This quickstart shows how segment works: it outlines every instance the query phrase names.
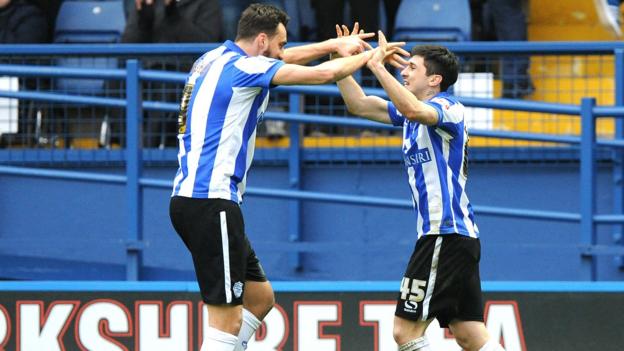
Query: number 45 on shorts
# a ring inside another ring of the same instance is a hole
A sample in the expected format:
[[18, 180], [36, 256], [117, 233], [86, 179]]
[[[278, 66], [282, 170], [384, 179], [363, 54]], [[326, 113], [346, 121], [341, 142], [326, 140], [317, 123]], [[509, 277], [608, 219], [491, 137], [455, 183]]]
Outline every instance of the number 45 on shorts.
[[405, 277], [402, 279], [400, 291], [402, 300], [407, 300], [416, 302], [420, 302], [424, 299], [425, 293], [425, 289], [427, 282], [422, 280], [412, 279]]

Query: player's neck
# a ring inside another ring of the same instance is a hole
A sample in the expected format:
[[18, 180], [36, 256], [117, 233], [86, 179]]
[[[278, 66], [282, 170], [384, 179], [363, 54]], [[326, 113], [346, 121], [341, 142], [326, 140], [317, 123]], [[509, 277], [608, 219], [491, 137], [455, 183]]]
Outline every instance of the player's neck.
[[249, 56], [257, 56], [261, 55], [260, 48], [256, 45], [255, 41], [249, 40], [238, 40], [234, 43], [238, 46]]
[[440, 93], [440, 90], [436, 89], [426, 89], [426, 90], [420, 93], [417, 97], [420, 101], [428, 101], [439, 93]]

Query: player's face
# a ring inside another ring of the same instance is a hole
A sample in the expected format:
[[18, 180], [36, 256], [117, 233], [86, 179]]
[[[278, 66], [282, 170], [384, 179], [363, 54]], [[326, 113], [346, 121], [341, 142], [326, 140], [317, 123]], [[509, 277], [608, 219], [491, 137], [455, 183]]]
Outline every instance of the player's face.
[[431, 86], [432, 76], [427, 76], [423, 57], [419, 56], [412, 56], [408, 62], [408, 64], [401, 72], [401, 76], [403, 79], [403, 85], [416, 96], [420, 96], [424, 92]]
[[274, 36], [268, 38], [268, 49], [261, 55], [277, 59], [281, 59], [284, 51], [284, 48], [287, 43], [287, 33], [286, 29], [282, 23], [280, 23]]

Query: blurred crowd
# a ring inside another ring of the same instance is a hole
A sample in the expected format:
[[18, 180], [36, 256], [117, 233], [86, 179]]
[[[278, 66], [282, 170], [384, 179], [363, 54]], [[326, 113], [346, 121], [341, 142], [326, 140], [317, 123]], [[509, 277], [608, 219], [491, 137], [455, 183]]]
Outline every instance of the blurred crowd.
[[[126, 24], [121, 42], [133, 43], [218, 42], [235, 38], [238, 19], [243, 9], [253, 2], [268, 3], [285, 10], [291, 17], [288, 30], [290, 42], [325, 40], [335, 35], [334, 25], [338, 23], [352, 24], [356, 19], [365, 30], [372, 31], [382, 29], [391, 39], [397, 13], [403, 1], [430, 5], [436, 1], [423, 0], [235, 0], [102, 0], [123, 2]], [[0, 44], [21, 43], [44, 43], [54, 41], [54, 27], [62, 0], [0, 0]], [[472, 22], [471, 39], [479, 41], [488, 40], [527, 40], [526, 9], [528, 0], [463, 0], [470, 4]], [[621, 21], [620, 6], [622, 0], [594, 0], [598, 16], [617, 36], [621, 36], [620, 25]]]
[[[218, 42], [235, 38], [237, 22], [242, 10], [253, 2], [269, 3], [285, 10], [291, 17], [288, 30], [290, 42], [326, 40], [335, 35], [334, 24], [339, 23], [352, 24], [356, 19], [365, 30], [374, 31], [381, 28], [391, 39], [397, 12], [402, 1], [418, 1], [413, 0], [229, 0], [107, 0], [112, 1], [122, 1], [126, 18], [126, 28], [121, 42], [136, 43]], [[54, 25], [62, 0], [0, 0], [0, 43], [44, 43], [53, 41]], [[527, 0], [467, 0], [472, 11], [474, 40], [526, 40], [526, 19], [522, 3]]]

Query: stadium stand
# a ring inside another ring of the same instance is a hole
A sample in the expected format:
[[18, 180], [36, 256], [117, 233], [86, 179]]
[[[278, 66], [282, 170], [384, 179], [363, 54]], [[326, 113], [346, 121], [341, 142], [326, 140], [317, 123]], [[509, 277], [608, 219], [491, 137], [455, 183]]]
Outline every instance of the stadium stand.
[[[122, 0], [98, 1], [79, 1], [69, 0], [63, 2], [58, 13], [54, 35], [54, 43], [71, 44], [100, 43], [110, 44], [119, 42], [125, 26], [124, 6]], [[70, 79], [59, 79], [56, 83], [56, 88], [63, 91], [78, 92], [85, 94], [101, 94], [104, 89], [104, 82], [100, 80]], [[63, 67], [104, 68], [116, 68], [118, 63], [116, 59], [112, 58], [100, 57], [102, 58], [66, 58], [58, 60], [56, 64]]]
[[402, 1], [397, 12], [393, 39], [399, 41], [463, 41], [470, 40], [471, 36], [471, 17], [469, 0], [412, 0], [410, 1]]
[[[119, 43], [126, 23], [123, 0], [86, 1], [78, 0], [66, 0], [61, 5], [56, 21], [53, 42], [60, 44], [110, 44]], [[82, 147], [91, 148], [110, 144], [110, 133], [109, 112], [101, 109], [93, 109], [91, 113], [84, 113], [79, 107], [55, 112], [64, 115], [65, 122], [63, 128], [72, 131], [73, 136], [65, 139], [65, 144], [74, 147]], [[60, 78], [55, 80], [54, 85], [55, 89], [68, 93], [90, 95], [106, 95], [109, 89], [104, 80]], [[78, 56], [76, 57], [64, 57], [56, 59], [56, 65], [63, 67], [94, 68], [102, 69], [109, 68], [117, 68], [119, 63], [117, 58], [97, 56], [93, 57]]]

